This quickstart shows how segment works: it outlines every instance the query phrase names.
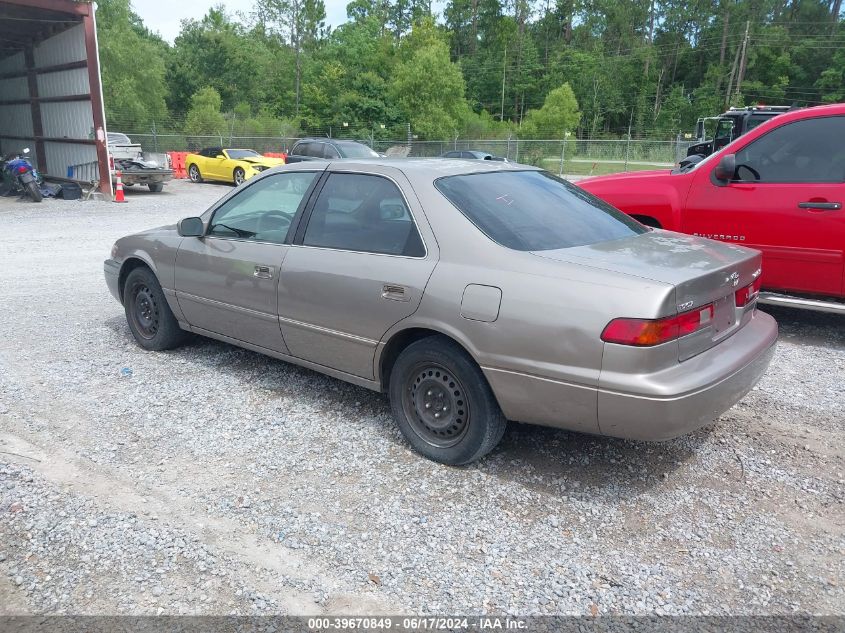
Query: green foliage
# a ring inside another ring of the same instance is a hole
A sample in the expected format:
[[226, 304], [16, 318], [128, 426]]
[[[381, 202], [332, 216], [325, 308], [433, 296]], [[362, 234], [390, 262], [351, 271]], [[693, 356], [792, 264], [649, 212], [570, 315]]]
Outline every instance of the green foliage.
[[192, 136], [209, 135], [222, 135], [228, 131], [225, 118], [220, 110], [222, 101], [219, 93], [213, 87], [205, 87], [196, 92], [191, 99], [191, 106], [188, 112], [185, 125], [185, 133]]
[[464, 96], [465, 86], [460, 68], [449, 60], [448, 46], [438, 39], [421, 37], [411, 42], [409, 46], [418, 46], [414, 51], [403, 51], [409, 58], [396, 66], [390, 85], [390, 93], [404, 116], [422, 139], [439, 139], [452, 137], [460, 132], [460, 123], [467, 116], [468, 108]]
[[535, 110], [529, 110], [520, 129], [521, 135], [530, 138], [563, 138], [567, 132], [574, 130], [581, 118], [577, 100], [571, 87], [567, 82], [548, 93], [542, 108]]
[[100, 56], [103, 92], [109, 129], [117, 131], [128, 127], [147, 129], [156, 119], [162, 120], [166, 114], [165, 58], [168, 52], [166, 44], [143, 27], [140, 19], [132, 12], [129, 0], [99, 0], [97, 12]]
[[[670, 139], [692, 130], [697, 117], [717, 115], [730, 105], [767, 104], [809, 105], [845, 101], [845, 30], [841, 0], [720, 0], [680, 3], [673, 0], [559, 0], [543, 3], [525, 0], [445, 0], [442, 22], [435, 21], [430, 0], [352, 0], [347, 7], [349, 22], [327, 29], [324, 0], [253, 0], [252, 11], [234, 18], [221, 4], [200, 18], [185, 21], [172, 47], [145, 28], [127, 0], [99, 0], [98, 19], [105, 102], [110, 129], [145, 133], [155, 124], [157, 131], [212, 130], [225, 136], [277, 130], [369, 136], [403, 135], [406, 124], [421, 139], [534, 137], [559, 138], [566, 131], [589, 138], [644, 137]], [[214, 104], [209, 89], [220, 97]]]

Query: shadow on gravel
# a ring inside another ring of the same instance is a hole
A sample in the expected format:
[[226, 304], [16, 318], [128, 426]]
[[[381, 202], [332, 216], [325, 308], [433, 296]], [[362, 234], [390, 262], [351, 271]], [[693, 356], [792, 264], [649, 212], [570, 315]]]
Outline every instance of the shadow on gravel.
[[775, 318], [780, 328], [780, 338], [796, 343], [805, 343], [845, 349], [845, 316], [799, 309], [765, 305], [760, 308]]
[[[562, 488], [587, 488], [618, 489], [620, 495], [646, 491], [657, 485], [694, 457], [699, 447], [708, 441], [713, 427], [706, 427], [689, 435], [667, 442], [637, 442], [583, 434], [552, 428], [511, 422], [501, 443], [489, 457], [472, 466], [502, 479], [559, 495]], [[183, 347], [164, 354], [171, 354], [210, 371], [220, 371], [277, 395], [289, 395], [318, 402], [324, 412], [341, 412], [354, 406], [359, 420], [369, 423], [375, 432], [383, 433], [390, 442], [407, 451], [407, 446], [399, 435], [384, 425], [384, 420], [392, 417], [386, 396], [324, 375], [314, 371], [225, 343], [199, 336]], [[132, 337], [122, 316], [105, 319], [106, 326], [131, 342]]]

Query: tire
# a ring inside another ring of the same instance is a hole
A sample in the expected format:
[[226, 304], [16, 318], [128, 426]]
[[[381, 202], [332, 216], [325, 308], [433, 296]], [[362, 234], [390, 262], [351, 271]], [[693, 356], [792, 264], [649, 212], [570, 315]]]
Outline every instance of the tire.
[[163, 189], [163, 183], [149, 183], [148, 185], [150, 192], [158, 193], [162, 191]]
[[30, 182], [26, 183], [26, 189], [27, 193], [31, 199], [35, 202], [41, 202], [43, 198], [42, 194], [38, 185], [34, 180]]
[[157, 278], [149, 268], [139, 267], [130, 272], [124, 285], [123, 300], [127, 322], [132, 333], [139, 345], [148, 350], [159, 351], [172, 349], [184, 343], [188, 336], [186, 332], [179, 327], [177, 320], [170, 309]]
[[398, 357], [390, 373], [389, 395], [392, 411], [402, 433], [415, 450], [434, 461], [453, 466], [465, 465], [478, 460], [495, 448], [503, 436], [507, 422], [480, 368], [460, 346], [444, 336], [431, 336], [410, 344]]
[[233, 172], [233, 176], [234, 184], [237, 186], [241, 185], [245, 180], [245, 172], [242, 168], [238, 167]]
[[200, 171], [196, 164], [191, 164], [188, 168], [189, 179], [195, 183], [202, 183], [203, 179]]

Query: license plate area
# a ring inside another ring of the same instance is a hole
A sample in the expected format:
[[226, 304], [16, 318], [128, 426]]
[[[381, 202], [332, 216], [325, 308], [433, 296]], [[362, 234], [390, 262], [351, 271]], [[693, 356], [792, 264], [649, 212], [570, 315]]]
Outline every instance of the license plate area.
[[729, 295], [715, 301], [713, 305], [714, 309], [713, 326], [716, 337], [723, 334], [733, 328], [736, 323], [736, 311], [732, 300], [733, 296]]

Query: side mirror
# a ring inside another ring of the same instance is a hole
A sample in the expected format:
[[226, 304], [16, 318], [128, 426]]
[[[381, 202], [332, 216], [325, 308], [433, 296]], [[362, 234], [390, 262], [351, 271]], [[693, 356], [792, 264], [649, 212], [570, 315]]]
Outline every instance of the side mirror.
[[716, 180], [727, 183], [734, 179], [736, 171], [736, 159], [735, 154], [725, 154], [720, 160], [713, 173]]
[[204, 225], [202, 219], [198, 217], [189, 217], [183, 219], [178, 222], [177, 227], [178, 234], [183, 237], [201, 237], [204, 233]]
[[219, 154], [215, 157], [218, 159], [225, 159], [225, 156], [223, 154]]

